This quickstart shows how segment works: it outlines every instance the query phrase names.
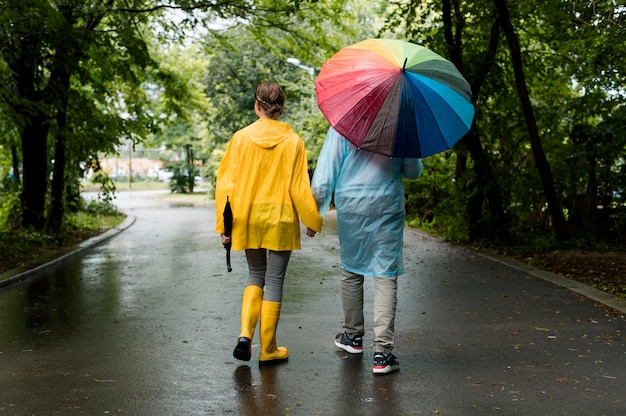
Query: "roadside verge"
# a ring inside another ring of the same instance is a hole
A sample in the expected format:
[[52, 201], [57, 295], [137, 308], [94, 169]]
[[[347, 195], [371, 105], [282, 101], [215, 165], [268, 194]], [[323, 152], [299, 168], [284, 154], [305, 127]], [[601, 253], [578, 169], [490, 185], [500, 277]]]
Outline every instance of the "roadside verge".
[[126, 220], [121, 224], [105, 232], [66, 249], [49, 257], [43, 257], [36, 262], [25, 266], [10, 270], [4, 273], [0, 274], [0, 288], [5, 287], [20, 282], [41, 272], [49, 268], [54, 267], [111, 238], [130, 227], [136, 221], [136, 217], [127, 216]]

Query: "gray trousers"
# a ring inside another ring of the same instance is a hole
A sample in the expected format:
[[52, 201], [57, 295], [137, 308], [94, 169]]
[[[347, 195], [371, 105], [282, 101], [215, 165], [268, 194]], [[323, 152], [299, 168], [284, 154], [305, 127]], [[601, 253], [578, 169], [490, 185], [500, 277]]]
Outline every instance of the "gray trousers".
[[[374, 337], [373, 348], [374, 352], [390, 353], [394, 347], [394, 332], [397, 301], [397, 277], [374, 277], [374, 305], [373, 309], [374, 321]], [[365, 334], [365, 326], [363, 308], [363, 290], [364, 276], [347, 271], [342, 268], [341, 285], [341, 297], [344, 316], [343, 325], [344, 331], [351, 337]]]
[[282, 302], [283, 286], [287, 267], [290, 259], [291, 251], [274, 251], [261, 248], [261, 249], [245, 249], [249, 272], [247, 286], [254, 285], [264, 289], [264, 294], [263, 299], [272, 302]]

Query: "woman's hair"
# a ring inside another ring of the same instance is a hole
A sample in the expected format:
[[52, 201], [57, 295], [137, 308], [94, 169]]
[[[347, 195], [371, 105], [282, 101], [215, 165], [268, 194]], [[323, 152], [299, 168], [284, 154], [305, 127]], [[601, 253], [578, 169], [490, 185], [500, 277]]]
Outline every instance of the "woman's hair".
[[283, 91], [279, 85], [271, 82], [261, 84], [256, 88], [255, 95], [255, 99], [259, 104], [269, 118], [273, 119], [277, 119], [283, 115], [284, 105], [286, 97]]

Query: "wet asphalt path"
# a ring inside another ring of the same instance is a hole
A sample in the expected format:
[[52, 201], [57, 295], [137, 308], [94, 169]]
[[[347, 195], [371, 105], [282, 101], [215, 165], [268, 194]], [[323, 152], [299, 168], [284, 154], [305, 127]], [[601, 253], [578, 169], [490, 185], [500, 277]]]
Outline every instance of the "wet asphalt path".
[[[341, 312], [338, 291], [339, 263], [336, 230], [331, 220], [315, 239], [303, 238], [303, 249], [292, 254], [277, 341], [290, 349], [289, 362], [277, 366], [258, 368], [258, 337], [253, 342], [253, 359], [246, 364], [233, 359], [231, 353], [238, 333], [241, 293], [247, 273], [243, 252], [233, 252], [233, 273], [226, 273], [223, 247], [214, 232], [214, 206], [194, 206], [164, 201], [151, 193], [121, 193], [117, 203], [136, 220], [130, 228], [86, 253], [40, 275], [0, 290], [0, 415], [358, 415], [626, 415], [626, 325], [623, 316], [594, 301], [502, 263], [442, 243], [412, 231], [405, 232], [406, 275], [400, 278], [395, 350], [401, 364], [400, 372], [383, 376], [371, 375], [371, 350], [358, 357], [335, 349], [332, 338], [340, 330]], [[366, 285], [367, 325], [371, 328], [372, 285]], [[365, 346], [371, 346], [372, 332], [365, 335]]]

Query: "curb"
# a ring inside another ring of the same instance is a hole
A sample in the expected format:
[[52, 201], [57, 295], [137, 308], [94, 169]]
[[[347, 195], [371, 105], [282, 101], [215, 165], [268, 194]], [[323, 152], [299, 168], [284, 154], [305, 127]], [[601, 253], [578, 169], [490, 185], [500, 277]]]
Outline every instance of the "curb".
[[[561, 276], [551, 272], [539, 269], [520, 261], [513, 259], [491, 254], [486, 254], [475, 251], [459, 246], [455, 246], [480, 256], [505, 265], [561, 287], [565, 288], [573, 292], [586, 297], [624, 314], [626, 314], [626, 299], [616, 296], [574, 280]], [[445, 241], [436, 236], [431, 235], [422, 231], [413, 229], [407, 227], [406, 229], [421, 236], [443, 242]]]
[[115, 236], [128, 228], [135, 223], [136, 217], [127, 216], [123, 223], [101, 234], [95, 236], [76, 245], [63, 250], [60, 255], [57, 254], [53, 256], [43, 258], [32, 264], [14, 269], [0, 274], [0, 289], [19, 282], [36, 275], [48, 269], [56, 266], [82, 253]]

